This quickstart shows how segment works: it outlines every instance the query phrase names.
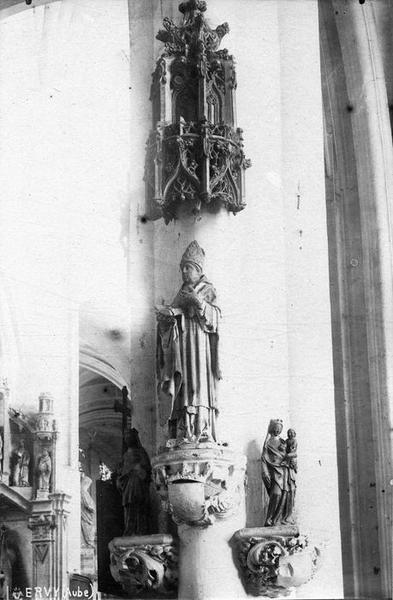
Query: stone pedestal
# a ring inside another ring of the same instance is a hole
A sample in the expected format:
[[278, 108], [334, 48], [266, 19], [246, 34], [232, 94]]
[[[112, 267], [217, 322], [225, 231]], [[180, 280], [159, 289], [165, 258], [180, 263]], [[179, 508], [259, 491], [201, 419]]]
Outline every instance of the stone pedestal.
[[233, 532], [244, 520], [244, 492], [245, 458], [227, 447], [212, 443], [189, 443], [185, 442], [158, 456], [152, 462], [156, 485], [165, 509], [169, 511], [178, 527], [179, 541], [179, 586], [178, 597], [183, 599], [204, 600], [215, 598], [244, 597], [245, 595], [233, 564], [229, 542]]
[[29, 527], [32, 531], [33, 559], [33, 574], [32, 583], [33, 587], [42, 587], [53, 588], [55, 585], [53, 565], [54, 567], [54, 535], [55, 523], [54, 516], [51, 509], [51, 502], [38, 500], [34, 502], [32, 515], [29, 519]]
[[237, 454], [227, 447], [214, 443], [193, 443], [185, 442], [151, 460], [157, 489], [163, 503], [164, 508], [170, 512], [175, 523], [201, 527], [206, 527], [218, 519], [229, 517], [237, 511], [244, 496], [245, 457]]
[[238, 599], [247, 597], [233, 563], [231, 548], [229, 543], [234, 529], [234, 519], [229, 517], [227, 521], [217, 522], [212, 526], [207, 528], [200, 528], [184, 525], [178, 526], [179, 544], [179, 585], [178, 598], [184, 600], [214, 600], [218, 598], [226, 599], [234, 598]]
[[232, 541], [236, 562], [246, 590], [248, 594], [273, 598], [287, 596], [297, 587], [303, 585], [311, 579], [317, 568], [320, 554], [318, 549], [310, 544], [305, 536], [300, 535], [296, 526], [281, 526], [272, 527], [250, 528], [242, 529], [236, 532]]
[[67, 505], [70, 497], [62, 493], [50, 494], [48, 500], [36, 500], [32, 502], [31, 514], [28, 525], [32, 532], [33, 558], [33, 577], [32, 586], [50, 589], [59, 589], [61, 594], [68, 584], [67, 573], [66, 535], [67, 529]]
[[94, 548], [90, 547], [85, 547], [81, 546], [81, 573], [92, 578], [96, 576], [96, 565]]

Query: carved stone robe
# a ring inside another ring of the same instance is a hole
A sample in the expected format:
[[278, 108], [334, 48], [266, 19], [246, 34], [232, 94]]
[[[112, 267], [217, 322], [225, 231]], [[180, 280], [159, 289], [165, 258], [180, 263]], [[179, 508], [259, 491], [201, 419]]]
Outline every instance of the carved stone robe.
[[261, 458], [262, 468], [262, 477], [269, 495], [269, 502], [266, 521], [265, 525], [270, 526], [282, 521], [284, 517], [289, 487], [289, 468], [286, 459], [286, 454], [285, 441], [278, 436], [272, 435], [265, 443]]
[[14, 451], [14, 465], [13, 474], [12, 478], [14, 486], [20, 486], [24, 487], [29, 486], [29, 474], [30, 454], [26, 448], [22, 446], [18, 446], [20, 447]]
[[137, 447], [129, 447], [123, 455], [121, 473], [117, 480], [117, 485], [122, 495], [122, 502], [124, 513], [124, 531], [123, 535], [127, 536], [134, 535], [144, 535], [149, 533], [150, 529], [150, 496], [151, 464], [147, 453], [141, 445]]
[[221, 310], [215, 305], [216, 291], [203, 274], [201, 278], [193, 287], [202, 305], [200, 309], [192, 305], [186, 305], [181, 294], [182, 290], [189, 288], [189, 284], [184, 284], [170, 307], [172, 318], [168, 324], [159, 321], [157, 347], [158, 392], [160, 403], [160, 418], [162, 426], [169, 419], [177, 423], [177, 429], [182, 431], [185, 437], [197, 436], [206, 431], [216, 440], [215, 419], [217, 411], [217, 396], [216, 389], [217, 381], [221, 378], [218, 357], [218, 323]]
[[52, 469], [52, 465], [50, 457], [48, 453], [47, 455], [42, 455], [39, 460], [38, 465], [38, 489], [48, 491], [50, 486], [50, 478]]
[[81, 521], [82, 545], [94, 547], [95, 543], [95, 511], [96, 513], [95, 503], [89, 492], [89, 489], [93, 481], [82, 472], [80, 481], [81, 501]]

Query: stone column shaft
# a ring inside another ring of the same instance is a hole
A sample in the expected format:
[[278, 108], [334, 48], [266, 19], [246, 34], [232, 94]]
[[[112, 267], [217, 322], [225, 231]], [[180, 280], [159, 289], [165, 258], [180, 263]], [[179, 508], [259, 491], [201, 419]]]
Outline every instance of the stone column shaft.
[[379, 3], [368, 2], [363, 5], [351, 0], [327, 2], [320, 1], [322, 56], [323, 60], [327, 151], [327, 182], [334, 328], [333, 332], [336, 387], [336, 406], [340, 460], [340, 506], [342, 527], [345, 591], [348, 596], [381, 598], [390, 597], [392, 581], [391, 500], [388, 493], [391, 474], [391, 436], [393, 364], [392, 231], [392, 201], [393, 179], [391, 166], [393, 162], [391, 135], [385, 77], [373, 10]]
[[179, 526], [178, 533], [180, 542], [179, 549], [179, 586], [178, 597], [182, 600], [213, 600], [217, 598], [227, 599], [232, 598], [238, 599], [247, 597], [235, 568], [231, 549], [229, 542], [237, 526], [239, 519], [231, 519], [225, 522], [216, 523], [210, 527], [202, 529], [185, 525]]

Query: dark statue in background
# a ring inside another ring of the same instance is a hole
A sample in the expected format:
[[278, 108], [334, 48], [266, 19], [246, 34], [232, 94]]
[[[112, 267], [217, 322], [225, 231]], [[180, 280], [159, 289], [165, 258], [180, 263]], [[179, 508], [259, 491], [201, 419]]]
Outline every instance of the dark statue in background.
[[92, 481], [84, 472], [80, 465], [80, 483], [81, 505], [81, 541], [82, 547], [95, 547], [96, 521], [96, 508], [95, 503], [89, 491]]
[[285, 440], [280, 437], [284, 425], [280, 419], [270, 421], [266, 438], [264, 443], [261, 460], [262, 464], [262, 478], [269, 496], [269, 502], [265, 526], [273, 526], [279, 524], [293, 524], [293, 514], [296, 490], [297, 460], [297, 448], [296, 433], [293, 429], [289, 429], [287, 433], [287, 439]]
[[1, 525], [0, 530], [0, 600], [7, 600], [9, 597], [9, 589], [12, 589], [13, 579], [13, 567], [16, 557], [14, 550], [10, 546], [8, 538], [8, 531], [4, 525]]
[[144, 535], [150, 533], [150, 528], [149, 524], [151, 507], [150, 506], [150, 500], [151, 464], [147, 453], [141, 444], [137, 430], [133, 428], [125, 433], [125, 441], [127, 449], [123, 455], [120, 473], [117, 478], [117, 486], [122, 496], [122, 502], [124, 514], [124, 536], [139, 535]]
[[1, 431], [0, 434], [0, 481], [3, 473], [3, 435]]
[[217, 381], [221, 378], [218, 357], [218, 324], [220, 316], [220, 310], [216, 304], [216, 291], [203, 272], [205, 253], [196, 241], [192, 241], [184, 253], [180, 265], [183, 284], [170, 306], [161, 306], [157, 308], [158, 331], [157, 342], [157, 363], [158, 393], [162, 426], [169, 420], [169, 437], [191, 441], [217, 441], [216, 425], [217, 405]]

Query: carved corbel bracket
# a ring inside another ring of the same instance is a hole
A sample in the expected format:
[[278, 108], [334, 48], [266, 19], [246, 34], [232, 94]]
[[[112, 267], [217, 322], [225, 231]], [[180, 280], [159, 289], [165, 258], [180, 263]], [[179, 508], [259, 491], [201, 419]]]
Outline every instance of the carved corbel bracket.
[[313, 577], [318, 567], [320, 552], [318, 548], [309, 544], [307, 537], [299, 534], [297, 527], [293, 526], [279, 526], [275, 527], [248, 528], [237, 531], [232, 540], [236, 563], [244, 586], [248, 594], [273, 598], [286, 596], [295, 588], [304, 584]]
[[135, 536], [114, 538], [109, 544], [110, 556], [110, 570], [113, 577], [121, 585], [129, 597], [142, 597], [146, 594], [150, 597], [177, 597], [178, 567], [178, 557], [177, 548], [171, 535], [157, 534], [147, 536]]
[[184, 524], [196, 527], [206, 527], [214, 523], [215, 519], [222, 519], [230, 516], [237, 511], [244, 493], [245, 459], [226, 447], [215, 444], [195, 444], [189, 443], [184, 448], [172, 450], [153, 459], [152, 464], [157, 490], [161, 498], [164, 509], [168, 511], [177, 525]]

